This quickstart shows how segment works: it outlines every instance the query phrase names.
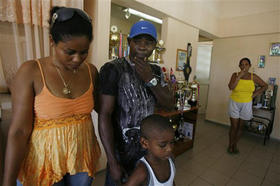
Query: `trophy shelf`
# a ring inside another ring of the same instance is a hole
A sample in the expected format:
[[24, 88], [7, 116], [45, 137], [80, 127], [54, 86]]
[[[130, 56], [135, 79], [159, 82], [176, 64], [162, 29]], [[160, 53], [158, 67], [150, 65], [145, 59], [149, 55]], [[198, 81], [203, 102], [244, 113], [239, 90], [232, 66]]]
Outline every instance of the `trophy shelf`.
[[174, 110], [172, 111], [162, 111], [162, 110], [155, 112], [158, 114], [162, 116], [166, 117], [170, 119], [172, 123], [172, 125], [178, 125], [181, 117], [183, 113], [183, 118], [184, 122], [187, 122], [192, 124], [192, 137], [191, 139], [187, 138], [176, 140], [174, 146], [173, 153], [175, 157], [183, 153], [189, 149], [193, 147], [195, 136], [195, 132], [197, 119], [198, 111], [198, 107], [192, 107], [190, 108], [192, 109], [181, 112], [183, 111]]

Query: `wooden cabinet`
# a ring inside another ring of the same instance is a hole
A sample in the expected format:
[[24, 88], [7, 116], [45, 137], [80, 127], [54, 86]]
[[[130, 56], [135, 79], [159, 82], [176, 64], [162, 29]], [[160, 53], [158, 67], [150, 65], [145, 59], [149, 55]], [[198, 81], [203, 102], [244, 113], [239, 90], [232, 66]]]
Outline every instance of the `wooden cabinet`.
[[157, 114], [159, 114], [165, 117], [169, 118], [172, 123], [172, 124], [179, 125], [180, 120], [183, 115], [183, 119], [185, 123], [186, 122], [193, 124], [192, 129], [192, 137], [191, 139], [187, 138], [181, 139], [175, 142], [174, 148], [173, 152], [175, 157], [181, 154], [187, 150], [193, 147], [193, 145], [195, 137], [195, 132], [197, 119], [198, 109], [197, 107], [192, 107], [190, 110], [181, 112], [182, 111], [172, 111], [168, 112], [164, 111], [158, 111]]

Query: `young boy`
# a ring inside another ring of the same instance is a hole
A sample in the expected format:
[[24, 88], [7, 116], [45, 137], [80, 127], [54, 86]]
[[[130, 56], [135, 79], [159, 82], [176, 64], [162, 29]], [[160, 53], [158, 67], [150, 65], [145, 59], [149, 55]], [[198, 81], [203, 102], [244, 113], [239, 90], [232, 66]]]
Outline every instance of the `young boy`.
[[172, 159], [171, 159], [174, 142], [174, 131], [168, 119], [163, 117], [159, 115], [154, 114], [149, 116], [142, 120], [141, 125], [140, 131], [141, 135], [140, 142], [143, 148], [147, 151], [145, 156], [141, 158], [132, 174], [128, 179], [125, 186], [141, 186], [145, 185], [150, 186], [171, 186], [175, 185], [174, 181], [175, 171], [175, 167]]

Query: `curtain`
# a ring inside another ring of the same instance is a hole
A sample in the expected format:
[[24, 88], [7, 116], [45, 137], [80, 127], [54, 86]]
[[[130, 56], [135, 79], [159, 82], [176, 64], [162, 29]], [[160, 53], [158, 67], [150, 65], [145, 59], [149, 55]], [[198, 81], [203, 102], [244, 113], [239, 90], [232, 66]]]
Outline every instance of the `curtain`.
[[84, 0], [0, 0], [0, 43], [2, 43], [0, 47], [0, 58], [2, 59], [1, 74], [4, 78], [8, 87], [20, 65], [25, 61], [38, 58], [45, 57], [50, 55], [50, 49], [48, 25], [49, 13], [52, 6], [61, 6], [78, 8], [83, 9]]

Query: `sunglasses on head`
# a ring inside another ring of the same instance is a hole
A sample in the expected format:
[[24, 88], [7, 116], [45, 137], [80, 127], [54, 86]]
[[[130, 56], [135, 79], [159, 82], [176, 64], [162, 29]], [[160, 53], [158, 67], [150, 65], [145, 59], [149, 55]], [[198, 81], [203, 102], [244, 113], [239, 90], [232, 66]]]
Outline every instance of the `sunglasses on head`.
[[79, 16], [80, 16], [85, 20], [89, 22], [90, 23], [92, 22], [91, 18], [87, 15], [87, 13], [79, 9], [75, 8], [61, 8], [55, 12], [52, 17], [51, 25], [50, 26], [52, 27], [56, 21], [61, 22], [66, 21], [72, 18], [76, 12]]

